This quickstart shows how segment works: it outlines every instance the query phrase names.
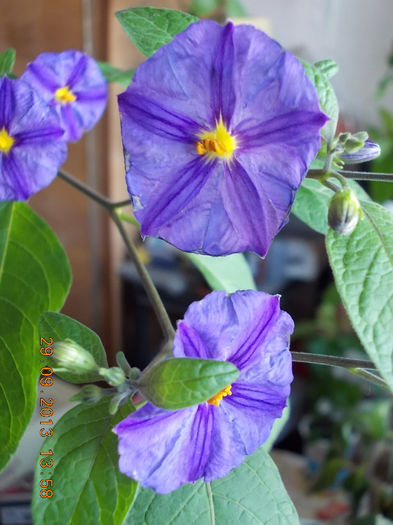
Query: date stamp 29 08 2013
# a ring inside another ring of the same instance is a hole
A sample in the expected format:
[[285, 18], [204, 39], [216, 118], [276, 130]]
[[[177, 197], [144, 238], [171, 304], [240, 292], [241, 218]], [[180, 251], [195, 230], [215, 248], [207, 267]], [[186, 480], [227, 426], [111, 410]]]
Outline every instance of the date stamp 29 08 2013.
[[[40, 414], [43, 419], [40, 423], [40, 435], [45, 438], [53, 435], [52, 421], [53, 411], [53, 398], [50, 397], [46, 398], [47, 395], [50, 395], [50, 391], [40, 390], [41, 394], [39, 398], [40, 408]], [[51, 470], [54, 464], [53, 455], [53, 450], [49, 449], [48, 451], [41, 451], [40, 465], [42, 469], [41, 475], [45, 478], [49, 478], [52, 474]], [[40, 383], [41, 387], [50, 389], [53, 385], [53, 380], [51, 376], [54, 370], [48, 366], [43, 366], [40, 370]], [[39, 482], [41, 487], [40, 494], [41, 498], [51, 498], [53, 495], [53, 479], [43, 479]], [[51, 356], [53, 352], [53, 338], [49, 337], [50, 342], [40, 336], [40, 350], [41, 356]]]

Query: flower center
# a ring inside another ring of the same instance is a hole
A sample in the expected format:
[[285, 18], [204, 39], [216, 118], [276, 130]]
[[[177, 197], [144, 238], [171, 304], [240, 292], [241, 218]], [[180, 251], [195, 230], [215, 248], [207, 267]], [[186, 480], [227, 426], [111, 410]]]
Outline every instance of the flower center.
[[232, 158], [233, 152], [236, 148], [236, 139], [229, 133], [222, 120], [222, 116], [220, 119], [216, 124], [216, 128], [212, 131], [207, 131], [203, 132], [198, 135], [199, 140], [196, 144], [197, 153], [201, 155], [207, 155], [207, 159], [211, 160], [215, 158], [223, 158], [228, 161]]
[[209, 404], [213, 404], [211, 405], [219, 406], [220, 403], [223, 398], [224, 397], [232, 395], [231, 389], [231, 385], [228, 385], [228, 386], [221, 390], [215, 395], [206, 402]]
[[65, 87], [58, 88], [55, 93], [55, 101], [63, 105], [65, 105], [71, 103], [75, 101], [77, 97], [76, 96], [68, 87], [69, 86], [63, 86]]
[[8, 154], [15, 141], [15, 139], [8, 134], [5, 128], [6, 127], [3, 127], [0, 132], [0, 152], [7, 154]]

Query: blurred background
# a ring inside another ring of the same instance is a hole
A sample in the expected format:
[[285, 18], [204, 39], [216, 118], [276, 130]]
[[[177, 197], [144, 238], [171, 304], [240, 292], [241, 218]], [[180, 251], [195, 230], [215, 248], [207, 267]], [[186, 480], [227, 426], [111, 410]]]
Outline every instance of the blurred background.
[[[135, 69], [143, 58], [126, 36], [114, 15], [117, 10], [144, 5], [180, 9], [204, 17], [224, 21], [228, 16], [237, 23], [251, 23], [267, 32], [296, 55], [311, 62], [333, 57], [341, 71], [332, 80], [341, 108], [340, 130], [358, 131], [365, 128], [382, 147], [382, 156], [366, 169], [393, 172], [393, 4], [391, 0], [368, 1], [364, 0], [152, 0], [145, 2], [126, 0], [73, 0], [50, 2], [43, 0], [2, 0], [2, 16], [0, 20], [0, 51], [12, 46], [17, 50], [16, 75], [21, 74], [29, 62], [42, 52], [75, 48], [83, 50], [95, 58], [127, 70]], [[327, 368], [296, 364], [292, 397], [291, 416], [279, 440], [275, 458], [301, 514], [310, 523], [377, 523], [377, 515], [393, 518], [393, 475], [391, 398], [376, 388], [365, 384], [347, 372], [338, 373]], [[116, 351], [123, 350], [133, 365], [143, 368], [159, 349], [161, 333], [133, 266], [127, 259], [120, 237], [101, 210], [61, 180], [55, 182], [32, 198], [30, 204], [56, 231], [70, 259], [74, 277], [72, 289], [63, 312], [85, 324], [100, 335], [112, 364]], [[361, 357], [366, 357], [350, 325], [333, 284], [322, 237], [291, 215], [291, 220], [275, 240], [265, 260], [251, 254], [246, 254], [258, 287], [268, 292], [282, 294], [282, 306], [295, 318], [296, 330], [292, 346], [293, 350]], [[127, 198], [116, 95], [125, 89], [112, 83], [108, 108], [101, 122], [78, 143], [70, 144], [65, 170], [114, 200]], [[149, 239], [140, 248], [140, 253], [146, 263], [174, 322], [181, 317], [190, 302], [200, 299], [210, 290], [197, 270], [174, 249], [159, 240]], [[389, 184], [372, 183], [365, 188], [380, 202], [390, 207], [393, 194]], [[30, 459], [25, 458], [17, 475], [0, 476], [0, 490], [9, 487], [25, 476]], [[29, 523], [8, 520], [1, 523]], [[129, 231], [138, 238], [136, 230]]]

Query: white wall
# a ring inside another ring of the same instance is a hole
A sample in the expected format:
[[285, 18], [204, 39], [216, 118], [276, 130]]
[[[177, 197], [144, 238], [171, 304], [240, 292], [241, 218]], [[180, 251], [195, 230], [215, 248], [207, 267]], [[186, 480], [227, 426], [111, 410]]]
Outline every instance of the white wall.
[[[369, 124], [378, 122], [375, 96], [375, 92], [378, 82], [387, 69], [386, 60], [393, 43], [393, 0], [241, 0], [251, 16], [265, 16], [270, 18], [274, 37], [286, 48], [308, 60], [315, 61], [327, 58], [334, 58], [340, 67], [340, 71], [333, 81], [343, 114], [347, 115], [359, 125], [365, 127]], [[383, 100], [383, 104], [393, 110], [393, 86]]]

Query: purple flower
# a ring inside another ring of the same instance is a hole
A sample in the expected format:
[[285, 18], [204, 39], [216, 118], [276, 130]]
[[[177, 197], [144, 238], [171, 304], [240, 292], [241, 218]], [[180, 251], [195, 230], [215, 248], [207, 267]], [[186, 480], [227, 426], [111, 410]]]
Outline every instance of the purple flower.
[[68, 50], [61, 53], [44, 53], [39, 55], [28, 67], [22, 78], [36, 88], [45, 101], [55, 107], [60, 118], [61, 123], [65, 131], [65, 141], [76, 141], [82, 136], [83, 132], [92, 128], [100, 118], [106, 106], [107, 100], [107, 83], [94, 60], [80, 51], [74, 50]]
[[67, 150], [66, 144], [63, 140], [63, 131], [59, 124], [57, 115], [38, 95], [29, 85], [19, 79], [11, 80], [3, 76], [0, 80], [0, 201], [9, 200], [25, 200], [31, 195], [48, 185], [55, 177], [60, 166], [66, 160]]
[[216, 291], [188, 308], [183, 321], [179, 322], [173, 349], [174, 356], [229, 361], [236, 365], [240, 373], [239, 378], [205, 403], [179, 410], [169, 411], [147, 404], [114, 427], [119, 439], [119, 470], [140, 482], [143, 487], [149, 487], [160, 493], [169, 493], [187, 482], [193, 482], [201, 478], [210, 481], [226, 475], [235, 467], [241, 464], [246, 455], [252, 454], [268, 437], [274, 420], [280, 417], [290, 391], [290, 384], [293, 378], [291, 368], [291, 356], [288, 350], [289, 336], [293, 330], [293, 322], [288, 314], [280, 310], [278, 297], [255, 291], [240, 291], [228, 296], [224, 291]]
[[160, 237], [182, 250], [213, 255], [221, 255], [248, 250], [265, 255], [275, 235], [285, 223], [296, 192], [309, 166], [320, 147], [319, 129], [328, 119], [320, 110], [316, 91], [298, 60], [265, 34], [251, 26], [219, 25], [211, 21], [199, 21], [188, 28], [139, 66], [132, 84], [119, 98], [128, 187], [142, 234]]
[[380, 146], [376, 143], [370, 140], [366, 140], [363, 144], [365, 145], [355, 152], [349, 153], [342, 153], [338, 155], [341, 160], [346, 164], [356, 164], [370, 161], [376, 158], [380, 155], [381, 151]]

